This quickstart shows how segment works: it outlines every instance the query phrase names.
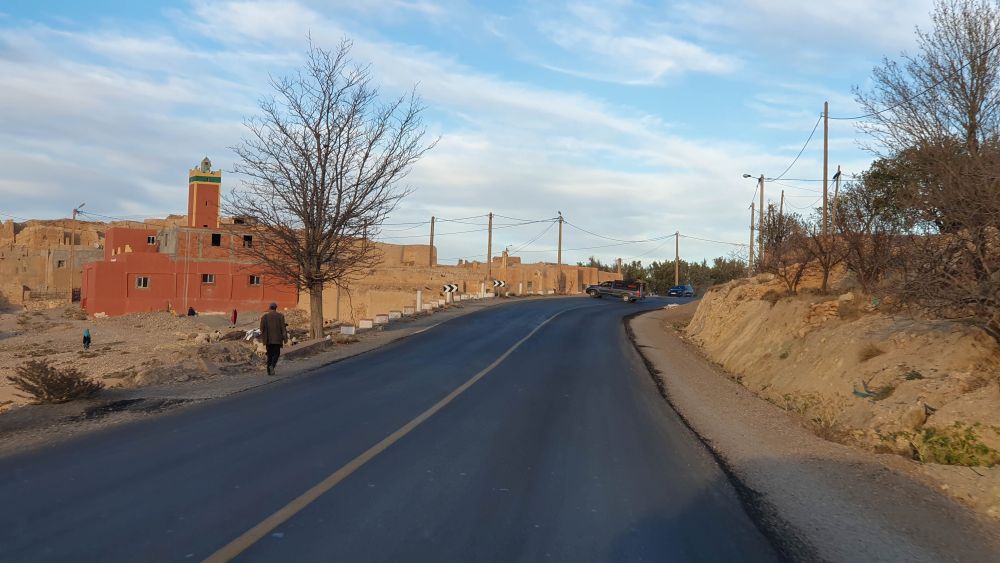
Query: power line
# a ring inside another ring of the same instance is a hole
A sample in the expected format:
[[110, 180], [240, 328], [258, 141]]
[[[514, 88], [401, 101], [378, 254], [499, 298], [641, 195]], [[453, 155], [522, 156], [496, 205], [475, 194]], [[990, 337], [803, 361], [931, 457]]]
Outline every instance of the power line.
[[1, 211], [0, 212], [0, 216], [8, 217], [12, 219], [16, 219], [22, 221], [30, 221], [30, 219], [25, 218], [14, 215]]
[[546, 234], [557, 223], [554, 221], [550, 221], [548, 226], [532, 239], [522, 244], [512, 251], [515, 253], [520, 251], [529, 245], [533, 243]]
[[568, 221], [565, 221], [566, 224], [581, 231], [596, 237], [622, 243], [639, 243], [659, 241], [674, 235], [664, 235], [642, 240], [625, 240], [598, 234], [578, 226]]
[[685, 238], [707, 242], [729, 245], [733, 246], [746, 247], [750, 245], [743, 243], [738, 243], [723, 241], [716, 240], [690, 235], [679, 234], [681, 238]]
[[815, 123], [811, 132], [799, 152], [793, 160], [780, 175], [771, 180], [781, 180], [797, 162], [811, 141], [823, 116], [821, 114]]
[[956, 76], [978, 58], [984, 57], [994, 50], [1000, 47], [1000, 41], [993, 45], [984, 51], [977, 57], [971, 58], [964, 64], [951, 73], [943, 77], [920, 92], [893, 105], [884, 109], [859, 116], [847, 117], [827, 117], [833, 120], [857, 120], [870, 118], [895, 109], [911, 102], [929, 92], [946, 81]]

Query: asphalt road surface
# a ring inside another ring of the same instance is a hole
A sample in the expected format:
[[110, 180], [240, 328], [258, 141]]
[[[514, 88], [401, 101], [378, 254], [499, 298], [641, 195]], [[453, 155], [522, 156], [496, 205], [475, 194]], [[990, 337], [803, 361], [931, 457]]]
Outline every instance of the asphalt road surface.
[[498, 561], [773, 561], [778, 556], [747, 514], [716, 461], [663, 401], [623, 330], [622, 317], [641, 309], [664, 306], [666, 299], [648, 299], [635, 305], [609, 299], [569, 298], [511, 303], [460, 317], [379, 350], [332, 365], [299, 378], [93, 434], [29, 454], [0, 460], [0, 561], [181, 561], [234, 558], [241, 561]]

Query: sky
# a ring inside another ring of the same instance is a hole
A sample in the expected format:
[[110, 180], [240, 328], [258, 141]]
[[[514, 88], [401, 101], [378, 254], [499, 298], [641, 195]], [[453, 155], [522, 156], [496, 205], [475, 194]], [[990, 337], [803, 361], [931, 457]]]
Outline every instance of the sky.
[[[208, 155], [223, 172], [224, 189], [239, 185], [232, 148], [246, 133], [243, 120], [258, 113], [257, 101], [269, 93], [269, 77], [287, 76], [302, 64], [309, 37], [320, 47], [335, 47], [344, 37], [353, 41], [352, 59], [367, 64], [385, 96], [398, 96], [416, 88], [426, 107], [427, 138], [438, 142], [403, 179], [412, 192], [384, 224], [380, 239], [395, 243], [426, 243], [429, 217], [438, 216], [435, 241], [441, 262], [486, 258], [486, 213], [495, 212], [494, 256], [507, 247], [527, 261], [556, 261], [558, 227], [543, 220], [564, 214], [564, 261], [674, 260], [674, 232], [680, 232], [680, 258], [699, 260], [745, 252], [756, 182], [742, 174], [783, 179], [765, 184], [765, 197], [776, 200], [784, 189], [787, 209], [806, 214], [818, 204], [822, 182], [822, 124], [806, 144], [828, 100], [831, 118], [861, 115], [851, 88], [869, 88], [872, 67], [914, 48], [914, 26], [927, 27], [931, 0], [830, 0], [824, 3], [779, 0], [478, 2], [458, 0], [270, 0], [90, 1], [0, 0], [0, 219], [64, 218], [81, 202], [90, 219], [159, 217], [186, 211], [187, 171]], [[848, 176], [863, 171], [874, 157], [860, 147], [866, 138], [853, 120], [830, 120], [828, 161]]]

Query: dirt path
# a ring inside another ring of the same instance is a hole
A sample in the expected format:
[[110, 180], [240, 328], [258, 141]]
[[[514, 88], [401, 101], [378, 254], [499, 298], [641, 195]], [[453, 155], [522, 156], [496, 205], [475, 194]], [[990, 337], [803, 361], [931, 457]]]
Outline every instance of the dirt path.
[[665, 397], [718, 457], [736, 483], [749, 509], [778, 543], [798, 558], [842, 561], [1000, 561], [1000, 526], [941, 493], [926, 481], [914, 463], [894, 455], [876, 455], [821, 439], [804, 427], [801, 419], [759, 398], [714, 367], [696, 349], [679, 338], [675, 327], [685, 324], [693, 316], [695, 304], [644, 314], [629, 321], [635, 344], [661, 382]]

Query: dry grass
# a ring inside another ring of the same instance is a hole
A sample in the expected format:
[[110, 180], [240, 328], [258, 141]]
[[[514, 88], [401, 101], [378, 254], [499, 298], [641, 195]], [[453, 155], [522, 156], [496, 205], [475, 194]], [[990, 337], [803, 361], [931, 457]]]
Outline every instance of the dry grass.
[[90, 397], [104, 387], [102, 383], [85, 377], [83, 373], [72, 367], [60, 369], [54, 366], [47, 360], [31, 360], [17, 367], [15, 376], [7, 376], [8, 381], [17, 389], [25, 393], [23, 397], [31, 399], [37, 404], [48, 404], [63, 403], [76, 399]]
[[886, 352], [874, 343], [870, 342], [864, 345], [859, 351], [859, 361], [864, 362], [874, 358], [885, 353]]

